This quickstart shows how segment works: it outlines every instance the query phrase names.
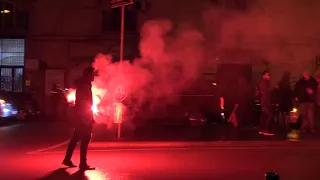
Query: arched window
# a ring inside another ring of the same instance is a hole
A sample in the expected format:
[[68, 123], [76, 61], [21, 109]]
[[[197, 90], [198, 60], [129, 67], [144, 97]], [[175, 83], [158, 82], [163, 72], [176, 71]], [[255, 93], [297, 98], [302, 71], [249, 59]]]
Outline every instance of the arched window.
[[13, 3], [7, 2], [1, 2], [0, 0], [0, 28], [3, 29], [27, 29], [28, 27], [28, 23], [29, 17], [27, 12], [20, 8], [15, 6]]

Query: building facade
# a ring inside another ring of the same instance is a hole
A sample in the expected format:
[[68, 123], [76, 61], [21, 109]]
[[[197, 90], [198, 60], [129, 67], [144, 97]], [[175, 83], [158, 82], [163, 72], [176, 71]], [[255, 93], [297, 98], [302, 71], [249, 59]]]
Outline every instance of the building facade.
[[320, 33], [319, 35], [320, 26], [317, 22], [317, 18], [320, 12], [316, 9], [320, 7], [320, 2], [315, 0], [306, 1], [284, 0], [280, 1], [272, 0], [222, 0], [190, 1], [176, 0], [167, 5], [160, 0], [149, 0], [149, 5], [146, 11], [143, 21], [154, 18], [167, 18], [171, 20], [176, 24], [191, 23], [201, 31], [210, 45], [208, 49], [207, 60], [208, 60], [206, 72], [216, 72], [217, 63], [238, 63], [253, 64], [254, 76], [258, 77], [263, 70], [267, 68], [271, 70], [275, 83], [282, 75], [283, 71], [287, 71], [291, 72], [294, 79], [298, 78], [303, 70], [307, 70], [314, 73], [318, 65], [317, 61], [320, 51]]
[[[119, 8], [115, 9], [110, 9], [109, 1], [101, 1], [93, 0], [89, 1], [81, 0], [73, 0], [67, 1], [59, 0], [57, 1], [35, 1], [32, 6], [29, 32], [26, 38], [26, 79], [29, 83], [25, 90], [37, 96], [40, 104], [45, 104], [45, 111], [50, 114], [50, 90], [54, 84], [61, 88], [66, 88], [70, 87], [76, 78], [81, 74], [83, 69], [91, 65], [95, 57], [99, 53], [112, 54], [115, 60], [119, 59], [120, 29], [121, 13]], [[135, 7], [131, 6], [126, 8], [125, 34], [124, 59], [131, 59], [138, 56], [138, 28], [136, 18], [139, 10]]]
[[[254, 73], [258, 75], [264, 68], [269, 68], [277, 81], [283, 71], [290, 71], [296, 78], [304, 70], [315, 71], [320, 53], [320, 26], [317, 22], [320, 4], [317, 0], [310, 0], [306, 2], [294, 0], [207, 0], [203, 1], [185, 0], [177, 0], [166, 3], [162, 0], [137, 0], [134, 5], [126, 7], [125, 40], [124, 55], [127, 60], [138, 56], [139, 30], [145, 21], [156, 19], [170, 19], [175, 27], [181, 24], [190, 24], [202, 32], [208, 44], [206, 51], [207, 66], [203, 71], [208, 74], [215, 74], [218, 63], [240, 63], [253, 65]], [[71, 83], [81, 72], [83, 68], [91, 64], [96, 54], [101, 53], [113, 54], [116, 60], [118, 58], [119, 50], [120, 9], [110, 9], [109, 0], [57, 0], [53, 1], [35, 0], [26, 2], [22, 0], [1, 0], [0, 38], [1, 62], [1, 90], [12, 91], [26, 91], [32, 93], [38, 100], [39, 104], [48, 104], [47, 97], [52, 85], [57, 83], [61, 88], [69, 87]]]

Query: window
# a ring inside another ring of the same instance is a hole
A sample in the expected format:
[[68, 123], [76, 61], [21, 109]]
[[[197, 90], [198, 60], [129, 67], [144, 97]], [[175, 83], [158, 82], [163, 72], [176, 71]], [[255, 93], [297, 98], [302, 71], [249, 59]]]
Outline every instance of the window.
[[[103, 31], [120, 31], [121, 29], [121, 8], [115, 8], [108, 11], [103, 11], [102, 14], [102, 25]], [[137, 25], [137, 21], [135, 12], [132, 10], [128, 9], [128, 7], [125, 7], [125, 30], [128, 31], [136, 31]]]
[[15, 28], [18, 29], [25, 29], [25, 31], [28, 27], [28, 22], [29, 18], [28, 13], [23, 11], [20, 9], [16, 8], [13, 4], [9, 3], [0, 3], [0, 28], [9, 29]]
[[1, 39], [0, 42], [0, 66], [24, 66], [24, 39]]
[[23, 78], [24, 56], [24, 49], [25, 51], [24, 43], [24, 39], [0, 39], [0, 60], [1, 84], [0, 88], [5, 91], [22, 92], [23, 90]]

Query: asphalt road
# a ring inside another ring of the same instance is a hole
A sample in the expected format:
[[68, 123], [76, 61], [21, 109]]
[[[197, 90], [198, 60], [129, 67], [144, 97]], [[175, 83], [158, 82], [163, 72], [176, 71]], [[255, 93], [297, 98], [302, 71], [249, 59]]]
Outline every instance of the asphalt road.
[[[66, 145], [65, 141], [72, 132], [69, 127], [56, 124], [43, 124], [39, 126], [16, 125], [0, 128], [0, 180], [34, 180], [38, 179], [43, 180], [85, 179], [94, 180], [127, 180], [178, 179], [203, 180], [207, 179], [222, 180], [263, 180], [266, 172], [271, 171], [278, 172], [282, 180], [315, 180], [320, 179], [318, 168], [320, 164], [320, 155], [319, 157], [320, 146], [318, 141], [311, 141], [307, 143], [282, 141], [275, 143], [271, 141], [261, 141], [249, 143], [243, 142], [236, 143], [232, 142], [227, 143], [215, 142], [214, 147], [194, 146], [188, 146], [171, 147], [165, 146], [160, 148], [132, 147], [113, 147], [101, 146], [109, 142], [101, 142], [99, 146], [90, 146], [88, 157], [88, 162], [98, 169], [82, 173], [78, 172], [77, 168], [63, 169], [61, 162], [63, 158]], [[78, 163], [79, 152], [77, 150], [74, 155], [74, 162]], [[153, 142], [155, 146], [159, 142]], [[97, 144], [95, 141], [91, 144]], [[123, 142], [124, 145], [129, 142]]]

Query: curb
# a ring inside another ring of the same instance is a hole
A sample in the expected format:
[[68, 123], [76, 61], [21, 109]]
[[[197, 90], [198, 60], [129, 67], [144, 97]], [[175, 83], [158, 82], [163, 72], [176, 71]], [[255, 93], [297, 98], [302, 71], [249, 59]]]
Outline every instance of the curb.
[[320, 147], [320, 141], [248, 141], [220, 141], [198, 142], [200, 141], [195, 142], [179, 141], [180, 142], [170, 141], [150, 141], [146, 142], [91, 142], [88, 147], [95, 148], [166, 148], [173, 147], [171, 148], [204, 147], [258, 147], [284, 147], [293, 146], [297, 147], [301, 146], [302, 147], [311, 146], [316, 147]]

